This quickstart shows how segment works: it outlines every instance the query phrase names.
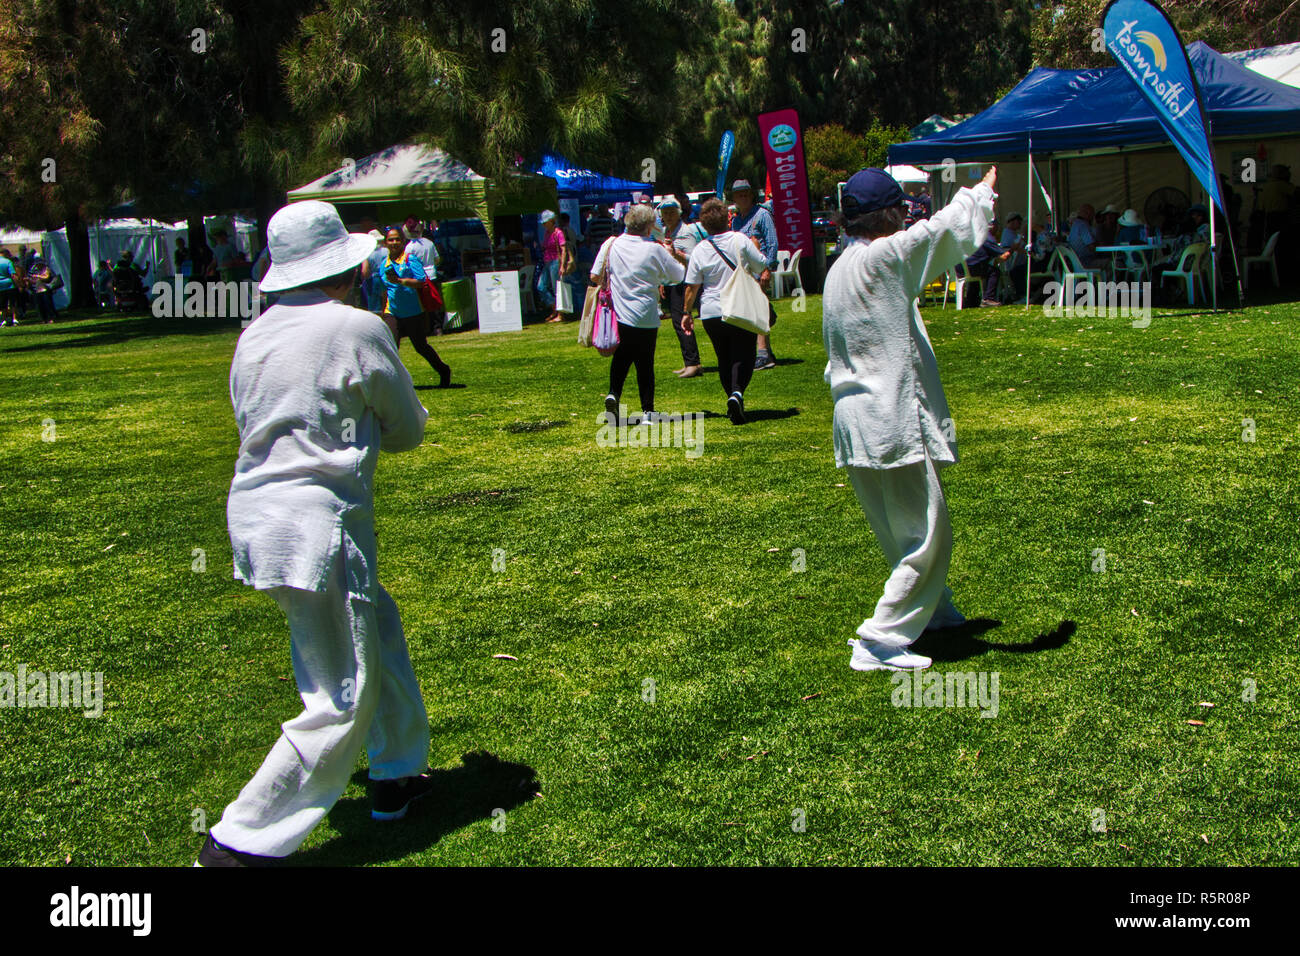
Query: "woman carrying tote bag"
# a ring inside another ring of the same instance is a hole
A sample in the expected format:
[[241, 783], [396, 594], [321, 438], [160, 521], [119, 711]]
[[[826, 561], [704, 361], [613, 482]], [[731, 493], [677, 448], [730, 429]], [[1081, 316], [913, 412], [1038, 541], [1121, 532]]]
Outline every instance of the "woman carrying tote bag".
[[611, 358], [609, 392], [604, 402], [608, 414], [618, 417], [621, 395], [629, 370], [635, 365], [643, 421], [654, 420], [654, 354], [660, 322], [659, 287], [683, 282], [687, 257], [654, 241], [650, 235], [655, 210], [649, 205], [636, 205], [625, 216], [625, 234], [606, 240], [597, 255], [591, 274], [593, 285], [608, 281], [608, 293], [617, 319], [619, 343]]
[[[712, 199], [703, 203], [699, 219], [710, 235], [693, 250], [687, 268], [685, 313], [682, 322], [684, 332], [693, 333], [694, 321], [690, 315], [698, 299], [700, 318], [717, 354], [720, 380], [727, 399], [727, 415], [736, 426], [745, 422], [743, 394], [754, 372], [759, 326], [766, 331], [769, 305], [754, 276], [765, 282], [769, 272], [763, 256], [744, 234], [728, 231], [727, 207], [719, 200]], [[753, 298], [746, 282], [757, 292], [761, 302]]]

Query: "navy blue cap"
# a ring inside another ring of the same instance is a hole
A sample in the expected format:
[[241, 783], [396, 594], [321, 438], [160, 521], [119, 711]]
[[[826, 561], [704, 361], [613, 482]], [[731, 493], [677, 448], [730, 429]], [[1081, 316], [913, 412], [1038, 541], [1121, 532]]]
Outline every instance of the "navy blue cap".
[[843, 190], [842, 197], [843, 212], [847, 215], [854, 216], [903, 204], [905, 200], [903, 190], [897, 181], [882, 169], [876, 168], [868, 168], [859, 171], [850, 177]]

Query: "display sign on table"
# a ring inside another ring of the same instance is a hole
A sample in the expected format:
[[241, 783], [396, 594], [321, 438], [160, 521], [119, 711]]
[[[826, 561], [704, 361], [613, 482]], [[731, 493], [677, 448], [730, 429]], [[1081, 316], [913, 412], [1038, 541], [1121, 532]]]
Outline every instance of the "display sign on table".
[[475, 275], [477, 307], [480, 333], [521, 331], [523, 326], [519, 283], [521, 274], [517, 271], [481, 272]]

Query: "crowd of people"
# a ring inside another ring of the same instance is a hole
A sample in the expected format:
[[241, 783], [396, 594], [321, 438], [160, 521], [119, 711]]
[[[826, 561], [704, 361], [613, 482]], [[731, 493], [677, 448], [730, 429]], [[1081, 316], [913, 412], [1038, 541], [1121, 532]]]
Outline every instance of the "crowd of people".
[[36, 249], [21, 245], [16, 256], [9, 248], [0, 248], [0, 327], [15, 326], [26, 320], [29, 307], [37, 309], [40, 320], [46, 323], [53, 323], [57, 314], [54, 302], [54, 293], [62, 284], [62, 277], [58, 276]]
[[[421, 444], [427, 416], [397, 350], [402, 330], [423, 310], [431, 268], [410, 223], [370, 234], [349, 234], [332, 205], [308, 200], [279, 210], [268, 226], [270, 265], [259, 286], [277, 302], [241, 335], [231, 364], [230, 393], [241, 441], [227, 505], [236, 579], [271, 595], [287, 618], [303, 712], [288, 722], [261, 766], [207, 834], [198, 862], [203, 866], [267, 865], [293, 853], [339, 800], [362, 749], [368, 753], [374, 821], [395, 821], [435, 788], [428, 766], [429, 722], [396, 605], [378, 581], [373, 478], [380, 451], [405, 452]], [[906, 229], [903, 193], [883, 170], [867, 169], [851, 178], [844, 197], [848, 245], [827, 275], [823, 309], [836, 464], [844, 468], [892, 571], [874, 611], [856, 630], [849, 665], [856, 670], [918, 670], [932, 662], [909, 649], [921, 634], [963, 624], [946, 582], [953, 538], [940, 473], [958, 457], [935, 358], [915, 301], [924, 285], [981, 246], [996, 197], [994, 170], [975, 189], [960, 189], [947, 208]], [[744, 390], [757, 365], [759, 336], [723, 321], [720, 293], [739, 268], [763, 280], [772, 270], [754, 215], [733, 218], [720, 200], [709, 200], [699, 209], [698, 229], [682, 230], [680, 203], [633, 206], [600, 244], [590, 275], [615, 302], [621, 339], [611, 358], [609, 402], [618, 403], [626, 376], [635, 365], [642, 412], [654, 414], [653, 356], [665, 301], [680, 291], [682, 334], [694, 336], [696, 310], [719, 359], [719, 375], [732, 422], [744, 422]], [[388, 329], [346, 303], [359, 282]], [[560, 272], [568, 240], [557, 215], [552, 226]]]
[[[1036, 295], [1050, 279], [1057, 249], [1068, 251], [1083, 269], [1095, 270], [1108, 280], [1158, 276], [1162, 269], [1173, 269], [1188, 246], [1210, 242], [1209, 210], [1205, 204], [1195, 203], [1186, 208], [1171, 205], [1159, 211], [1152, 222], [1146, 223], [1135, 209], [1106, 204], [1099, 211], [1092, 203], [1083, 203], [1066, 220], [1067, 226], [1059, 231], [1050, 219], [1038, 224], [1032, 240], [1027, 231], [1025, 219], [1019, 212], [1009, 213], [1001, 225], [995, 216], [989, 220], [990, 233], [981, 246], [962, 262], [966, 275], [983, 279], [985, 293], [980, 305], [994, 306], [1024, 301], [1027, 280], [1033, 274]], [[1226, 177], [1221, 177], [1221, 187], [1232, 214], [1227, 218], [1216, 208], [1216, 228], [1220, 238], [1218, 264], [1230, 284], [1236, 274], [1232, 250], [1243, 256], [1240, 216], [1242, 202]], [[1122, 246], [1140, 247], [1131, 252], [1113, 251]], [[1274, 186], [1265, 196], [1280, 195], [1282, 190]], [[1285, 166], [1274, 182], [1285, 182]], [[1285, 223], [1275, 218], [1273, 227], [1281, 229]], [[1279, 202], [1280, 207], [1289, 208], [1288, 202]]]
[[576, 231], [568, 227], [567, 217], [547, 211], [540, 216], [543, 230], [543, 267], [537, 289], [550, 313], [547, 321], [562, 321], [574, 314], [578, 300], [564, 287], [568, 278], [585, 281], [584, 296], [608, 287], [614, 304], [620, 339], [611, 361], [606, 407], [612, 415], [618, 412], [627, 375], [636, 368], [642, 421], [654, 418], [654, 354], [661, 320], [671, 320], [684, 363], [673, 373], [682, 378], [702, 376], [704, 367], [695, 322], [695, 312], [715, 352], [730, 421], [744, 424], [744, 392], [754, 371], [777, 367], [770, 337], [723, 323], [719, 293], [736, 268], [744, 268], [763, 286], [768, 287], [778, 259], [777, 231], [769, 206], [756, 202], [754, 187], [742, 178], [731, 184], [730, 206], [717, 198], [693, 205], [686, 197], [668, 196], [655, 205], [647, 201], [630, 205], [617, 220], [606, 203], [595, 205]]

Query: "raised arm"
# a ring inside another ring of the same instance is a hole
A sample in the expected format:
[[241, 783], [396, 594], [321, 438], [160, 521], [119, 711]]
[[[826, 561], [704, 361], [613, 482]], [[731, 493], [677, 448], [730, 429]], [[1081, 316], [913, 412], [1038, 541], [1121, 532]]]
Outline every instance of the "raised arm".
[[920, 220], [909, 228], [873, 242], [873, 248], [881, 246], [899, 260], [904, 280], [911, 296], [918, 296], [929, 281], [968, 256], [982, 245], [988, 234], [988, 222], [992, 215], [995, 198], [996, 167], [992, 167], [977, 187], [960, 189], [949, 204], [928, 219]]

